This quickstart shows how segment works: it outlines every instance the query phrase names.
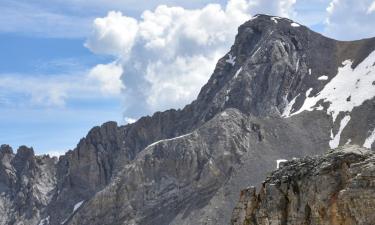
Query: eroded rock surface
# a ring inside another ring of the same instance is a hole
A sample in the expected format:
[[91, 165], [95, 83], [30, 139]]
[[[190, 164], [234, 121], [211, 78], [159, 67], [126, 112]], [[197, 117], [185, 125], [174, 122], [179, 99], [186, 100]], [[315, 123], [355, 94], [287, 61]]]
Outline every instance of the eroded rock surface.
[[285, 163], [282, 168], [273, 172], [263, 183], [259, 191], [254, 187], [242, 190], [239, 202], [234, 210], [231, 225], [265, 225], [274, 224], [297, 225], [370, 225], [374, 223], [375, 219], [375, 153], [370, 150], [356, 146], [345, 146], [318, 157], [307, 157]]

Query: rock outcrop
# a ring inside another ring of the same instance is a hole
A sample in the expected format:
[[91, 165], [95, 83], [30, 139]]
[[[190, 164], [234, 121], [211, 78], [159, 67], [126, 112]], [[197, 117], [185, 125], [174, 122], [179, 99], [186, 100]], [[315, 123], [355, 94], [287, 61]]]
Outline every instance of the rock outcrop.
[[307, 157], [285, 163], [280, 169], [273, 172], [263, 183], [259, 191], [254, 187], [247, 188], [241, 192], [240, 200], [233, 212], [231, 225], [267, 225], [272, 224], [305, 225], [369, 225], [374, 223], [375, 219], [375, 152], [356, 146], [346, 146], [317, 157]]
[[51, 200], [56, 188], [56, 168], [57, 158], [51, 158], [48, 156], [35, 156], [33, 149], [22, 146], [18, 149], [16, 154], [14, 154], [12, 148], [3, 144], [0, 148], [0, 224], [13, 224], [17, 225], [30, 224], [38, 224], [41, 211], [47, 207]]
[[[110, 122], [94, 128], [79, 143], [75, 149], [69, 151], [57, 161], [47, 156], [35, 156], [32, 150], [22, 146], [15, 155], [8, 146], [2, 146], [0, 153], [0, 225], [115, 225], [119, 224], [156, 225], [174, 224], [179, 225], [199, 224], [214, 225], [228, 224], [240, 190], [250, 185], [254, 185], [262, 181], [268, 172], [276, 168], [276, 160], [320, 154], [332, 148], [350, 143], [369, 148], [374, 147], [375, 133], [375, 85], [369, 81], [375, 80], [375, 38], [351, 42], [340, 42], [325, 37], [288, 19], [263, 15], [258, 15], [241, 26], [231, 49], [218, 63], [209, 81], [201, 90], [196, 100], [181, 110], [170, 110], [141, 118], [137, 122], [123, 126]], [[353, 85], [343, 87], [342, 83]]]

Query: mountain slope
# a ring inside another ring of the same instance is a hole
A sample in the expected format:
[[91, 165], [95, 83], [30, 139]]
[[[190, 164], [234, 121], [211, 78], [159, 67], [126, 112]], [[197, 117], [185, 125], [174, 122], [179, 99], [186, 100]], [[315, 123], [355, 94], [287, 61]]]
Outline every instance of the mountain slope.
[[[259, 183], [268, 172], [275, 168], [277, 160], [323, 153], [328, 149], [350, 142], [361, 146], [374, 147], [375, 109], [375, 62], [374, 58], [375, 38], [350, 42], [334, 41], [288, 19], [263, 15], [259, 15], [241, 26], [234, 44], [229, 53], [220, 59], [209, 81], [201, 90], [196, 100], [181, 110], [171, 110], [156, 113], [151, 117], [145, 117], [132, 124], [120, 127], [112, 121], [91, 130], [86, 138], [82, 139], [74, 150], [68, 152], [51, 166], [49, 162], [55, 160], [48, 157], [34, 156], [31, 149], [20, 151], [29, 153], [31, 162], [38, 161], [42, 163], [31, 163], [37, 171], [46, 171], [43, 175], [33, 172], [12, 178], [21, 184], [26, 177], [28, 189], [17, 188], [9, 182], [9, 171], [19, 171], [16, 156], [4, 145], [1, 150], [0, 185], [2, 192], [0, 199], [0, 207], [4, 208], [1, 224], [38, 224], [42, 225], [73, 224], [87, 225], [124, 224], [228, 224], [240, 190], [247, 186]], [[19, 207], [24, 201], [19, 196], [33, 196], [36, 207]], [[48, 191], [40, 192], [30, 187], [44, 180]]]

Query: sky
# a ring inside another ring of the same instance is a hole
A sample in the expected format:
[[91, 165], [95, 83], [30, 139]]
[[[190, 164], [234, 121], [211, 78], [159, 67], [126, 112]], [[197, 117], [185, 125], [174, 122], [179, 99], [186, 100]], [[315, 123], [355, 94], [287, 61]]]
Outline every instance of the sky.
[[375, 36], [375, 0], [369, 0], [203, 0], [90, 0], [0, 0], [0, 144], [10, 144], [15, 150], [21, 145], [32, 146], [37, 154], [59, 155], [75, 147], [80, 138], [84, 137], [91, 128], [107, 121], [115, 121], [121, 125], [133, 122], [140, 117], [171, 108], [181, 108], [195, 99], [200, 89], [209, 78], [218, 59], [228, 52], [236, 34], [238, 26], [259, 13], [288, 17], [329, 37], [341, 40], [352, 40], [366, 38]]

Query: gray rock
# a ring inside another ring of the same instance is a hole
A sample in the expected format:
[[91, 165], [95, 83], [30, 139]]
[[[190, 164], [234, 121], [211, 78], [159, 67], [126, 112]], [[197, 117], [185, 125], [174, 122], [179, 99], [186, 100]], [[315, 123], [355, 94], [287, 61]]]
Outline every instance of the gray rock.
[[375, 155], [373, 151], [355, 146], [346, 146], [318, 157], [309, 157], [288, 162], [284, 167], [272, 173], [262, 185], [258, 193], [252, 188], [242, 190], [240, 200], [234, 210], [231, 225], [255, 225], [282, 224], [295, 225], [305, 224], [318, 225], [328, 224], [333, 225], [337, 224], [366, 225], [372, 224], [375, 220], [374, 212], [375, 208], [374, 168]]

